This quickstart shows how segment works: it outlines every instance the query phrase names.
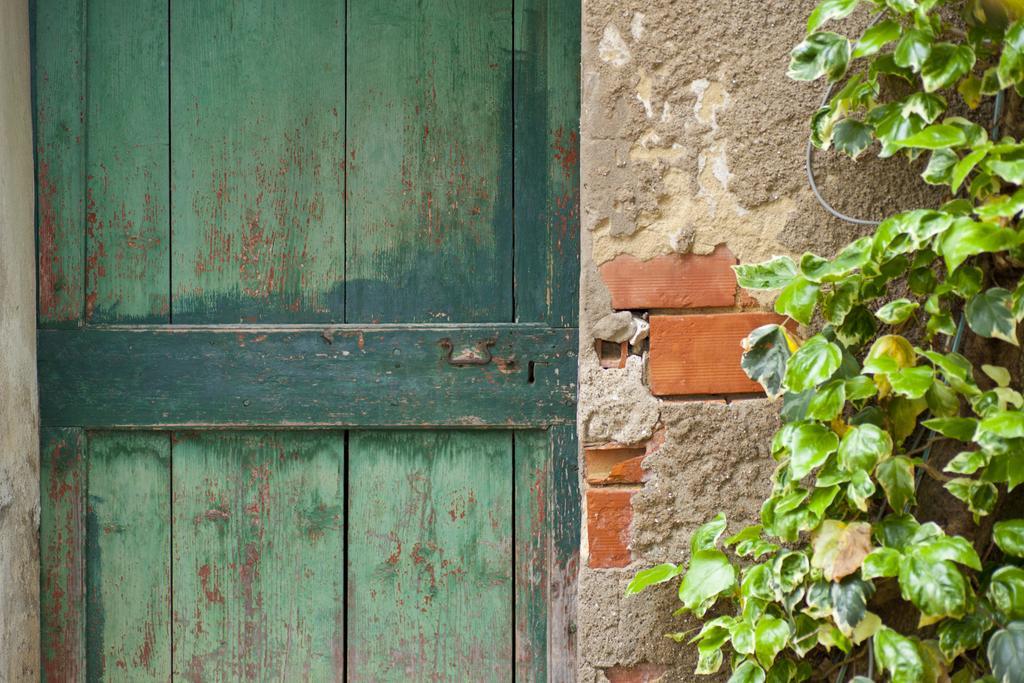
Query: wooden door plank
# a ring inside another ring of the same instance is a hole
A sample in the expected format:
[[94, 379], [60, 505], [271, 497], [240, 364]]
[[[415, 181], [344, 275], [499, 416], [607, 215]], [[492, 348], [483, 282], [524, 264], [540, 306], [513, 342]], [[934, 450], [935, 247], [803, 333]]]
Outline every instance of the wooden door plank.
[[340, 433], [244, 433], [178, 434], [174, 446], [173, 498], [174, 502], [174, 675], [188, 681], [342, 681], [344, 643], [343, 591], [344, 495], [344, 436]]
[[33, 90], [34, 94], [38, 247], [38, 316], [41, 327], [77, 326], [81, 324], [84, 304], [85, 114], [85, 0], [34, 0], [32, 6], [33, 40]]
[[346, 249], [348, 322], [499, 322], [512, 320], [512, 35], [512, 1], [506, 0], [362, 0], [349, 6], [348, 133], [349, 164]]
[[92, 433], [89, 440], [86, 576], [87, 614], [87, 679], [93, 681], [169, 681], [171, 676], [170, 471], [170, 436], [166, 433]]
[[578, 468], [579, 448], [575, 424], [553, 425], [548, 431], [550, 439], [551, 504], [548, 508], [551, 539], [549, 554], [548, 650], [548, 674], [551, 681], [575, 680], [577, 675], [576, 652], [576, 615], [581, 519], [580, 481]]
[[516, 3], [515, 34], [515, 247], [516, 321], [545, 322], [553, 326], [576, 327], [578, 294], [580, 197], [579, 170], [580, 54], [580, 2], [573, 0], [521, 0]]
[[169, 205], [168, 39], [167, 0], [89, 0], [88, 7], [87, 101], [88, 109], [85, 132], [87, 141], [86, 284], [85, 318], [89, 322], [168, 322], [170, 250]]
[[85, 680], [85, 592], [84, 588], [85, 514], [85, 499], [87, 480], [84, 431], [77, 428], [54, 429], [42, 428], [40, 432], [40, 579], [41, 679], [51, 683], [79, 683]]
[[[349, 426], [541, 426], [575, 420], [576, 330], [507, 325], [481, 326], [356, 328], [192, 328], [173, 326], [41, 331], [39, 338], [40, 413], [44, 424], [130, 427], [279, 425], [285, 427], [326, 425]], [[487, 365], [453, 365], [448, 362], [449, 347], [455, 360], [466, 354], [492, 355]], [[480, 342], [495, 342], [481, 353]]]
[[350, 680], [508, 681], [512, 675], [512, 470], [511, 435], [506, 432], [436, 432], [352, 432], [349, 439], [348, 628], [348, 674]]
[[216, 2], [204, 0], [175, 0], [171, 5], [171, 116], [173, 204], [173, 322], [235, 322], [342, 321], [344, 300], [344, 100], [345, 54], [344, 3], [335, 0]]

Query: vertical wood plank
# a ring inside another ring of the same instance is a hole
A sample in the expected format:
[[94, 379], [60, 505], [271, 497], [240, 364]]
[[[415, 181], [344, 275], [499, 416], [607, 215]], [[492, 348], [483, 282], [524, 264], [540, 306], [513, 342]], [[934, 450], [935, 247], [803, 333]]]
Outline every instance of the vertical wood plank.
[[522, 431], [514, 433], [515, 521], [515, 681], [547, 681], [547, 643], [550, 570], [548, 557], [551, 541], [548, 510], [552, 504], [551, 493], [550, 441], [547, 431]]
[[169, 681], [171, 672], [170, 480], [170, 439], [167, 433], [93, 433], [89, 439], [89, 483], [87, 521], [86, 589], [87, 597], [87, 679], [110, 681]]
[[40, 572], [41, 679], [53, 683], [77, 683], [85, 680], [85, 607], [84, 603], [85, 499], [87, 480], [84, 431], [77, 428], [45, 428], [40, 431]]
[[580, 198], [579, 169], [580, 64], [580, 3], [575, 0], [521, 0], [516, 3], [515, 34], [515, 245], [516, 321], [546, 322], [554, 326], [577, 326]]
[[168, 66], [167, 0], [88, 0], [87, 77], [88, 116], [85, 129], [87, 142], [86, 279], [85, 317], [88, 322], [111, 323], [167, 323], [169, 311], [169, 231]]
[[576, 652], [576, 603], [579, 563], [581, 512], [579, 465], [579, 448], [575, 425], [552, 426], [548, 431], [550, 439], [551, 504], [548, 508], [548, 523], [552, 538], [549, 555], [549, 569], [550, 577], [548, 607], [548, 676], [551, 681], [575, 680], [577, 675]]
[[81, 323], [84, 303], [85, 109], [85, 0], [34, 0], [31, 13], [33, 28], [33, 86], [34, 100], [38, 245], [38, 315], [41, 325], [48, 327], [76, 326]]
[[188, 681], [341, 681], [344, 663], [343, 562], [344, 526], [344, 441], [341, 433], [185, 433], [174, 444], [174, 675]]
[[204, 0], [175, 0], [171, 5], [171, 106], [173, 262], [172, 305], [174, 323], [342, 321], [344, 316], [344, 106], [345, 52], [344, 3], [337, 0], [216, 2]]
[[363, 0], [349, 7], [348, 132], [349, 163], [346, 249], [348, 322], [457, 322], [512, 321], [512, 129], [511, 0]]
[[512, 674], [512, 472], [511, 435], [506, 432], [352, 432], [349, 439], [348, 628], [348, 676], [353, 681], [399, 680], [472, 681], [508, 681]]

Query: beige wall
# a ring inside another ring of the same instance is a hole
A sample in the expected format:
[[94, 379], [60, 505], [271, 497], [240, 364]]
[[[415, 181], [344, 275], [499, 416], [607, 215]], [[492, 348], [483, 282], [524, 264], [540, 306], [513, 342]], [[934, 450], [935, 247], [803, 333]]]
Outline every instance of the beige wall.
[[[685, 560], [690, 532], [720, 509], [728, 513], [731, 530], [756, 520], [773, 465], [766, 446], [776, 425], [778, 406], [761, 398], [705, 396], [672, 401], [654, 396], [649, 388], [650, 356], [642, 348], [626, 359], [624, 367], [601, 368], [593, 337], [617, 333], [609, 290], [598, 267], [625, 253], [645, 260], [668, 254], [692, 254], [686, 264], [724, 244], [741, 262], [810, 250], [827, 255], [866, 228], [839, 223], [820, 210], [808, 188], [802, 165], [808, 120], [821, 98], [821, 84], [798, 84], [785, 79], [789, 49], [799, 41], [814, 0], [583, 0], [583, 17], [581, 346], [579, 432], [585, 448], [631, 443], [646, 451], [641, 481], [597, 487], [582, 482], [587, 493], [628, 492], [628, 509], [585, 509], [579, 600], [579, 677], [581, 681], [695, 681], [693, 651], [662, 636], [694, 625], [669, 615], [678, 605], [672, 585], [635, 597], [622, 597], [627, 582], [637, 570], [660, 562]], [[904, 206], [929, 205], [929, 194], [903, 160], [843, 160], [824, 154], [820, 164], [823, 190], [841, 210], [875, 218]], [[590, 555], [592, 531], [599, 527], [612, 544], [620, 537], [629, 546], [624, 560], [599, 568]], [[741, 315], [767, 305], [739, 294], [731, 306], [713, 305], [707, 313]], [[692, 314], [689, 310], [659, 310], [654, 305], [633, 313]], [[698, 302], [706, 286], [690, 283], [692, 298]], [[649, 263], [634, 270], [639, 282], [651, 271]]]
[[38, 561], [37, 534], [39, 514], [38, 475], [38, 430], [35, 349], [34, 203], [30, 103], [28, 11], [26, 0], [0, 0], [0, 681], [38, 681]]

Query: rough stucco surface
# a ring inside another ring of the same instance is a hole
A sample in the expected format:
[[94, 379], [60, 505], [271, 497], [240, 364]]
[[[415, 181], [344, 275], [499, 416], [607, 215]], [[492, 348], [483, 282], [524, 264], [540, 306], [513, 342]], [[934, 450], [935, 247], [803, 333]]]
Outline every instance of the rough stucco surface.
[[[762, 399], [725, 402], [662, 401], [652, 397], [645, 381], [644, 358], [631, 355], [624, 369], [601, 369], [593, 344], [592, 326], [613, 310], [596, 266], [624, 253], [644, 259], [671, 252], [709, 253], [723, 243], [743, 262], [811, 250], [826, 256], [866, 230], [826, 216], [808, 189], [803, 165], [808, 121], [822, 95], [820, 84], [797, 84], [784, 77], [790, 48], [799, 41], [814, 0], [583, 0], [582, 208], [583, 212], [579, 431], [582, 444], [643, 442], [664, 429], [665, 443], [645, 459], [646, 483], [633, 498], [632, 565], [622, 569], [591, 569], [582, 561], [579, 600], [579, 681], [606, 681], [612, 673], [632, 667], [659, 681], [709, 680], [693, 675], [694, 654], [663, 636], [694, 626], [688, 620], [669, 616], [678, 605], [671, 584], [633, 598], [622, 594], [634, 571], [660, 562], [684, 560], [691, 531], [722, 509], [734, 530], [755, 521], [774, 465], [766, 449], [777, 424], [777, 405]], [[902, 208], [935, 204], [932, 193], [902, 159], [852, 161], [819, 153], [818, 176], [822, 191], [841, 211], [874, 219]]]
[[37, 398], [36, 389], [32, 153], [30, 111], [28, 22], [27, 3], [23, 0], [0, 1], [0, 440], [0, 681], [38, 681], [38, 571], [37, 533], [39, 513], [38, 481]]

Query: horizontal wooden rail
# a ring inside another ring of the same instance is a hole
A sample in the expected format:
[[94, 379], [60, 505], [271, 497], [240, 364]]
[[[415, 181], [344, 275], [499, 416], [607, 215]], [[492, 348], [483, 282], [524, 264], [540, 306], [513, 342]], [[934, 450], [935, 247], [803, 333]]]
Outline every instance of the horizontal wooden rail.
[[570, 423], [575, 419], [577, 330], [529, 325], [377, 326], [180, 326], [176, 325], [39, 330], [38, 341], [41, 424], [48, 427], [75, 426], [88, 428], [361, 427], [537, 427]]

